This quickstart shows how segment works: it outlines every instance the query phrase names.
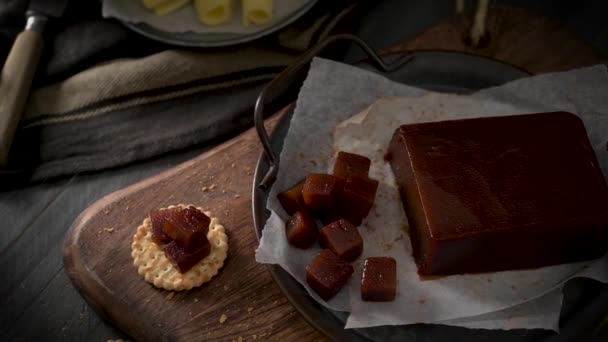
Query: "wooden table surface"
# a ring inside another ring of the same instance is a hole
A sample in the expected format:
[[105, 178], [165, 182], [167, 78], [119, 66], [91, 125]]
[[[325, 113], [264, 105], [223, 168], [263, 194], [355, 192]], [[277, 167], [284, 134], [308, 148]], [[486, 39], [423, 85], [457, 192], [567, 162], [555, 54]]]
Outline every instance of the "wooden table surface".
[[[101, 341], [128, 337], [94, 313], [74, 288], [63, 269], [62, 248], [67, 230], [79, 214], [101, 197], [200, 155], [205, 150], [200, 148], [136, 165], [90, 175], [81, 175], [0, 194], [0, 215], [3, 219], [0, 235], [0, 270], [5, 277], [0, 284], [1, 311], [0, 316], [0, 339], [5, 340], [68, 340]], [[413, 20], [426, 21], [425, 27], [430, 28], [415, 36], [405, 36], [398, 30], [389, 33], [375, 31], [379, 47], [387, 36], [405, 38], [396, 50], [439, 48], [481, 54], [511, 62], [532, 72], [544, 72], [565, 69], [602, 62], [599, 54], [580, 38], [574, 35], [562, 25], [511, 9], [501, 9], [493, 11], [490, 31], [495, 33], [489, 45], [481, 49], [473, 49], [460, 42], [470, 20], [451, 17], [450, 10], [441, 9], [439, 13], [425, 17], [414, 11], [407, 12], [407, 5], [403, 1], [402, 11]], [[288, 330], [278, 335], [265, 336], [271, 340], [291, 336], [289, 329], [299, 332], [297, 336], [305, 340], [323, 338], [298, 315], [285, 298], [273, 288], [272, 303], [286, 315], [281, 319], [291, 322], [283, 327]], [[277, 287], [272, 283], [267, 283], [269, 288]], [[402, 3], [397, 1], [387, 1], [393, 4]], [[369, 33], [362, 29], [363, 36]]]

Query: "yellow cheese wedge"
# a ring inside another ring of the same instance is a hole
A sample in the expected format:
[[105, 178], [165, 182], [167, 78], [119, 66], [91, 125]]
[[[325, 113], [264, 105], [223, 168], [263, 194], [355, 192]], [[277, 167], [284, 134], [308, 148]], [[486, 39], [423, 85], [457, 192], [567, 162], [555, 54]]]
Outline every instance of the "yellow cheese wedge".
[[190, 0], [172, 0], [171, 2], [165, 3], [158, 7], [154, 8], [155, 13], [159, 16], [163, 16], [171, 13], [181, 8], [190, 3]]
[[203, 23], [207, 25], [220, 25], [228, 22], [232, 19], [233, 9], [232, 4], [233, 0], [194, 0], [194, 3], [199, 20]]
[[248, 26], [251, 24], [255, 24], [259, 25], [271, 23], [273, 16], [273, 10], [274, 6], [273, 0], [242, 0], [243, 10], [243, 25]]

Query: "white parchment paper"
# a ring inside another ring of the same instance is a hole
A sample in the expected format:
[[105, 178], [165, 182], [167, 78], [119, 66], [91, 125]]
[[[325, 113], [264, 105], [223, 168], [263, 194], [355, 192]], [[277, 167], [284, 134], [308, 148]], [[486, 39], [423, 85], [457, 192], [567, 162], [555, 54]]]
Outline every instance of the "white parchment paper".
[[[561, 302], [561, 287], [568, 278], [582, 275], [608, 282], [608, 256], [597, 261], [553, 266], [534, 270], [501, 272], [473, 275], [459, 275], [421, 281], [417, 275], [408, 237], [402, 230], [407, 224], [389, 166], [381, 160], [392, 133], [402, 123], [491, 115], [504, 115], [556, 110], [572, 111], [582, 117], [604, 173], [608, 175], [608, 154], [605, 150], [608, 136], [608, 79], [604, 65], [562, 73], [540, 75], [512, 82], [502, 86], [481, 91], [471, 96], [462, 96], [434, 93], [392, 82], [378, 75], [353, 67], [321, 59], [316, 59], [302, 88], [281, 155], [281, 169], [269, 196], [268, 207], [272, 212], [256, 254], [257, 262], [279, 264], [308, 289], [305, 282], [305, 267], [319, 251], [318, 246], [304, 251], [289, 246], [284, 235], [283, 212], [275, 198], [276, 193], [288, 188], [311, 172], [326, 172], [331, 170], [336, 149], [362, 153], [373, 159], [370, 176], [381, 181], [374, 208], [359, 230], [365, 240], [364, 253], [353, 265], [356, 272], [344, 289], [327, 303], [308, 290], [312, 297], [330, 309], [351, 312], [345, 326], [349, 328], [431, 322], [479, 328], [544, 328], [556, 330]], [[366, 256], [394, 256], [398, 262], [399, 293], [395, 301], [388, 303], [362, 303], [359, 298], [360, 263]], [[387, 115], [395, 112], [401, 115]]]
[[104, 18], [115, 18], [122, 21], [134, 23], [145, 23], [153, 27], [163, 31], [177, 33], [191, 32], [198, 33], [254, 33], [265, 29], [269, 26], [280, 21], [309, 2], [309, 0], [282, 0], [274, 1], [275, 5], [272, 22], [267, 25], [254, 25], [246, 26], [242, 25], [242, 8], [240, 0], [234, 0], [233, 16], [232, 21], [224, 25], [214, 26], [208, 26], [203, 24], [198, 20], [193, 3], [189, 4], [178, 10], [165, 16], [158, 16], [151, 10], [145, 8], [140, 0], [103, 0], [102, 14]]

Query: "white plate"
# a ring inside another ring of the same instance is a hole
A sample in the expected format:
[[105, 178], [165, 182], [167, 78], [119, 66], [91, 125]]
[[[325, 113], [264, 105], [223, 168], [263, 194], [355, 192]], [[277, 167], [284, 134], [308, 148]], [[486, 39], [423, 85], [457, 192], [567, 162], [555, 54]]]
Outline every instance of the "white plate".
[[[213, 32], [195, 32], [191, 31], [183, 32], [171, 32], [144, 22], [134, 22], [137, 20], [123, 20], [123, 17], [133, 16], [129, 13], [122, 14], [114, 17], [121, 20], [125, 26], [138, 33], [149, 38], [170, 44], [182, 46], [201, 47], [216, 47], [232, 45], [248, 42], [262, 37], [272, 33], [284, 27], [293, 22], [313, 7], [318, 0], [309, 0], [303, 2], [299, 7], [290, 9], [289, 14], [282, 17], [271, 24], [260, 28], [250, 32], [241, 33], [229, 32], [218, 32], [217, 26], [209, 30]], [[171, 20], [173, 14], [169, 14], [166, 20]], [[193, 8], [190, 9], [194, 12]]]

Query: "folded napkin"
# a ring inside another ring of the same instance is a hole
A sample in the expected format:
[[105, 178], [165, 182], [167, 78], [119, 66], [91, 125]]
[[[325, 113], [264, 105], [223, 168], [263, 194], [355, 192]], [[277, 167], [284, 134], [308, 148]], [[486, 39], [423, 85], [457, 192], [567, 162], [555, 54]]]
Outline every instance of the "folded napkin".
[[[66, 18], [54, 27], [46, 55], [38, 69], [38, 80], [30, 96], [11, 151], [13, 165], [31, 170], [30, 182], [65, 175], [114, 167], [203, 143], [212, 143], [250, 127], [253, 117], [253, 105], [261, 87], [295, 59], [303, 51], [333, 32], [341, 32], [343, 24], [357, 15], [359, 2], [344, 1], [320, 3], [293, 24], [275, 34], [247, 44], [217, 49], [185, 49], [172, 47], [138, 37], [113, 20], [102, 20], [100, 8], [95, 6], [98, 12], [77, 16], [71, 15], [78, 8], [70, 8]], [[0, 7], [0, 18], [23, 11], [25, 1], [15, 1]], [[17, 23], [6, 35], [5, 42], [22, 27]], [[286, 97], [279, 99], [268, 111], [275, 110], [287, 101]], [[131, 46], [143, 42], [141, 52]], [[119, 49], [127, 47], [121, 55]]]

